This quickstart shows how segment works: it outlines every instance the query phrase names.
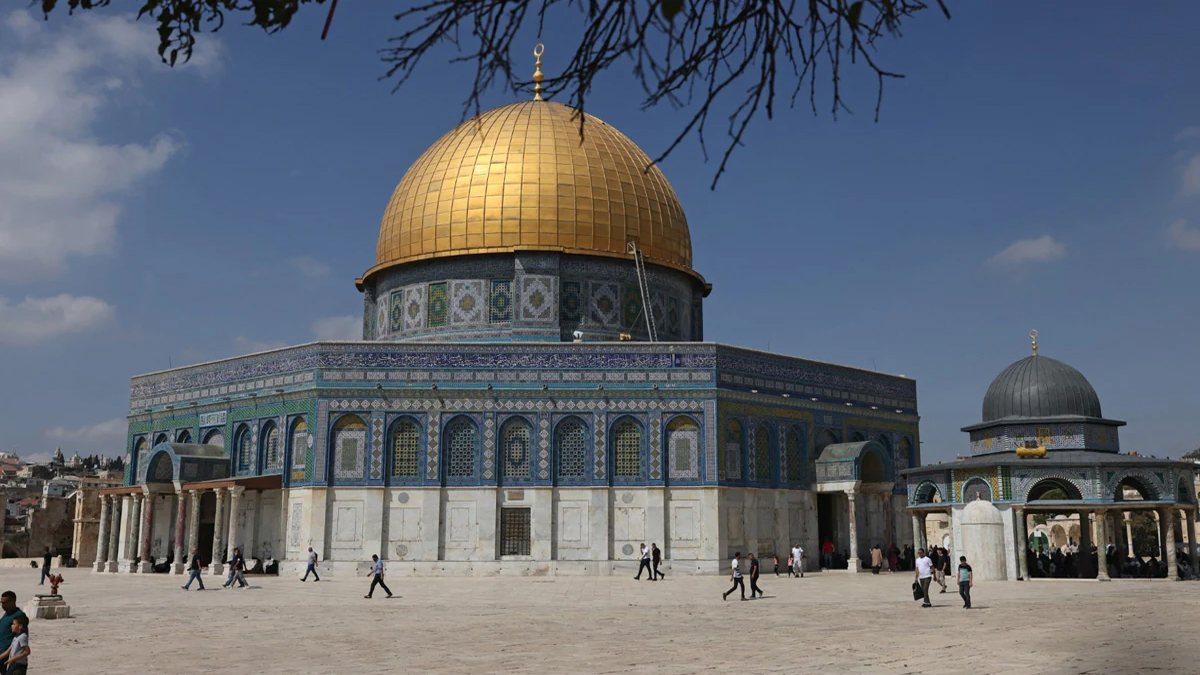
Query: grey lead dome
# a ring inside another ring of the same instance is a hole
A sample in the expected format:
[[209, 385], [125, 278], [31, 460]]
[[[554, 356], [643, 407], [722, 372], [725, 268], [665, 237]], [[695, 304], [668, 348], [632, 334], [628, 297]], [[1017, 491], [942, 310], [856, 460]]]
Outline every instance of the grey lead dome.
[[1101, 406], [1097, 393], [1081, 372], [1066, 364], [1046, 356], [1032, 355], [1010, 365], [993, 380], [984, 397], [982, 415], [984, 423], [1002, 420], [1071, 416], [1101, 418]]

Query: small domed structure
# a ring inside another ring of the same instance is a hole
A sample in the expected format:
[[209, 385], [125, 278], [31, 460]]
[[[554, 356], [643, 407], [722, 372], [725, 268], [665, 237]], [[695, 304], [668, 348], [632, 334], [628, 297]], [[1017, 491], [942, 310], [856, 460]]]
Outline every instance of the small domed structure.
[[[966, 556], [976, 580], [1002, 580], [1007, 579], [1005, 544], [1005, 525], [1001, 513], [993, 503], [984, 499], [977, 499], [968, 503], [956, 514], [961, 530], [961, 554]], [[956, 568], [958, 561], [953, 561]]]
[[1084, 375], [1074, 368], [1058, 360], [1034, 354], [1010, 365], [995, 378], [989, 387], [983, 400], [982, 417], [984, 423], [1002, 420], [1041, 419], [1052, 417], [1077, 417], [1102, 418], [1099, 396]]

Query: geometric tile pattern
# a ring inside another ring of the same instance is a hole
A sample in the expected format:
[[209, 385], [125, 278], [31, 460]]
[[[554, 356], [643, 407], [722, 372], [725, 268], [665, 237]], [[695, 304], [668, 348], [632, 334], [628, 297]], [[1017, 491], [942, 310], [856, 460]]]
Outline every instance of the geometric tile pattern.
[[594, 480], [603, 480], [607, 478], [606, 455], [605, 422], [604, 416], [598, 413], [594, 413], [592, 426], [594, 441], [594, 449], [593, 453], [594, 465]]
[[367, 427], [361, 418], [355, 415], [346, 415], [339, 418], [333, 429], [334, 471], [334, 478], [338, 480], [350, 480], [355, 481], [363, 479], [367, 442]]
[[635, 330], [639, 325], [643, 330], [645, 327], [646, 318], [643, 314], [642, 301], [639, 287], [635, 286], [624, 286], [622, 298], [622, 328], [626, 330]]
[[442, 327], [448, 324], [448, 295], [447, 284], [443, 282], [429, 285], [429, 296], [427, 306], [427, 324], [428, 328]]
[[527, 481], [530, 477], [531, 455], [531, 428], [527, 421], [521, 418], [515, 417], [508, 420], [502, 430], [502, 442], [503, 474], [506, 479], [522, 479]]
[[741, 458], [743, 446], [743, 432], [741, 424], [737, 419], [730, 418], [726, 422], [726, 431], [723, 445], [725, 465], [725, 474], [723, 478], [727, 480], [741, 480]]
[[412, 421], [406, 419], [394, 424], [392, 436], [392, 475], [396, 477], [417, 477], [419, 473], [420, 433], [416, 424]]
[[588, 303], [590, 322], [595, 325], [607, 328], [615, 328], [620, 326], [620, 310], [619, 285], [615, 283], [599, 282], [589, 282], [589, 294]]
[[661, 442], [660, 444], [661, 432], [661, 415], [654, 415], [650, 417], [649, 434], [650, 457], [649, 460], [649, 479], [654, 480], [661, 479], [662, 475]]
[[679, 302], [676, 297], [670, 296], [667, 301], [666, 315], [665, 320], [666, 328], [668, 335], [676, 335], [686, 338], [681, 331], [680, 319]]
[[370, 477], [374, 480], [382, 479], [384, 436], [384, 420], [382, 415], [374, 415], [371, 420], [372, 433], [371, 436], [371, 460]]
[[587, 431], [584, 425], [578, 418], [572, 417], [559, 423], [556, 429], [556, 458], [558, 463], [557, 472], [558, 479], [571, 482], [585, 480], [587, 476], [586, 471], [587, 447]]
[[784, 463], [785, 475], [788, 482], [798, 483], [803, 481], [805, 463], [803, 457], [803, 444], [800, 433], [793, 427], [787, 431], [785, 444]]
[[[404, 300], [403, 331], [407, 333], [420, 330], [426, 327], [426, 316], [425, 287], [421, 285], [415, 285], [405, 289]], [[393, 320], [392, 333], [398, 333]]]
[[440, 442], [441, 414], [438, 412], [431, 413], [429, 422], [427, 426], [427, 465], [426, 480], [437, 480], [439, 476], [440, 466], [440, 459], [439, 455], [440, 447]]
[[718, 478], [719, 463], [717, 455], [719, 442], [718, 438], [717, 405], [715, 400], [704, 401], [705, 469], [707, 482], [716, 482]]
[[458, 280], [450, 282], [451, 325], [471, 325], [484, 323], [487, 303], [484, 291], [483, 282], [470, 280]]
[[489, 323], [495, 323], [508, 322], [512, 320], [513, 304], [511, 281], [492, 281], [489, 308]]
[[[396, 293], [389, 297], [383, 299], [377, 303], [378, 308], [374, 335], [376, 339], [383, 339], [387, 337], [391, 321], [390, 316], [390, 311], [393, 301], [398, 310], [401, 303], [395, 299], [401, 294]], [[397, 311], [397, 324], [402, 325], [402, 312]]]
[[564, 322], [577, 323], [582, 319], [582, 294], [580, 281], [563, 281], [562, 286], [560, 320]]
[[483, 463], [482, 468], [484, 481], [490, 481], [494, 478], [496, 465], [495, 452], [496, 445], [495, 432], [496, 417], [494, 413], [489, 413], [484, 416], [483, 449]]
[[613, 438], [615, 477], [622, 478], [640, 478], [642, 474], [641, 460], [642, 456], [642, 435], [641, 428], [634, 422], [630, 420], [625, 420], [618, 423], [613, 430]]
[[550, 477], [550, 419], [547, 415], [543, 414], [539, 417], [537, 476], [539, 480], [548, 480]]
[[538, 322], [553, 321], [554, 313], [558, 306], [555, 290], [557, 286], [558, 278], [554, 276], [530, 275], [521, 275], [519, 279], [519, 309], [518, 316], [520, 321], [525, 322], [533, 321]]
[[765, 425], [760, 425], [756, 431], [754, 440], [755, 454], [755, 462], [754, 473], [756, 480], [763, 481], [769, 481], [771, 477], [771, 471], [770, 452], [771, 438], [770, 433]]
[[476, 424], [470, 417], [458, 417], [447, 426], [445, 433], [445, 437], [447, 457], [447, 478], [459, 480], [475, 478], [476, 473], [476, 455], [478, 444], [478, 429]]

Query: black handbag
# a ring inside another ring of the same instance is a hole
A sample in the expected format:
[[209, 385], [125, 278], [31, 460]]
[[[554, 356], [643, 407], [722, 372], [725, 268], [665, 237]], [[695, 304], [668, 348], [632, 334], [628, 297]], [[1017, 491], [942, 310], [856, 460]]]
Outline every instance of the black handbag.
[[914, 582], [912, 586], [914, 600], [923, 600], [924, 595], [923, 591], [919, 582]]

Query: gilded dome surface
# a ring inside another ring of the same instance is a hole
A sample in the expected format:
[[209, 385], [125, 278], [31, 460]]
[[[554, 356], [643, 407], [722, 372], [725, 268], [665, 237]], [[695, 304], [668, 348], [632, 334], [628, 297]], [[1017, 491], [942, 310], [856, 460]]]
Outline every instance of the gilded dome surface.
[[582, 139], [574, 108], [548, 101], [525, 101], [502, 106], [463, 123], [435, 142], [408, 170], [393, 193], [382, 220], [378, 239], [376, 265], [367, 275], [400, 263], [458, 255], [534, 250], [626, 257], [627, 242], [635, 239], [647, 260], [692, 272], [691, 242], [684, 211], [664, 175], [631, 140], [599, 119], [587, 114]]
[[983, 401], [983, 421], [1032, 419], [1065, 416], [1102, 418], [1100, 401], [1097, 393], [1082, 373], [1065, 363], [1044, 356], [1032, 355], [1012, 364], [998, 375], [988, 388]]

